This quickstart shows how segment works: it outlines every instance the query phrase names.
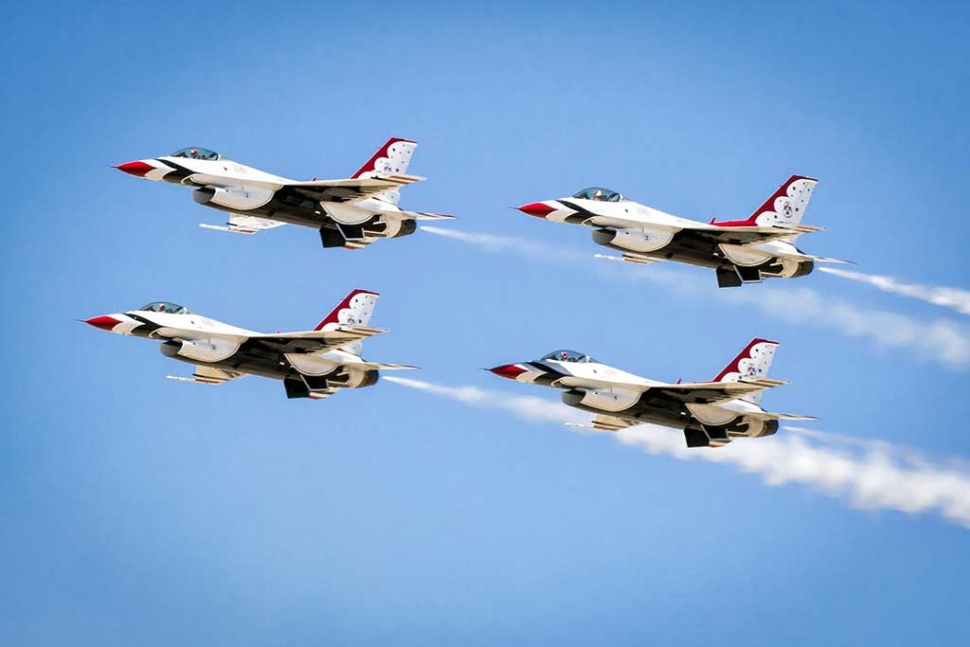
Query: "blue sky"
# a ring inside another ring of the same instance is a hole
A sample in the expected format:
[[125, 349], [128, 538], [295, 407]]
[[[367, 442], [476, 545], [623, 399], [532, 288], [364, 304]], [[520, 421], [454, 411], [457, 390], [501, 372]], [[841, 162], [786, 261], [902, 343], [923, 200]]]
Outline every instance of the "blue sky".
[[[524, 4], [333, 7], [296, 3], [270, 7], [238, 2], [187, 9], [159, 5], [19, 6], [5, 13], [3, 165], [8, 208], [0, 280], [9, 310], [2, 323], [8, 358], [0, 451], [1, 631], [5, 644], [405, 644], [763, 643], [816, 644], [963, 642], [970, 626], [961, 604], [969, 594], [968, 529], [937, 514], [864, 509], [797, 483], [767, 488], [759, 472], [641, 452], [637, 447], [385, 382], [321, 402], [287, 401], [279, 383], [254, 378], [212, 389], [165, 381], [163, 375], [189, 373], [143, 341], [106, 335], [74, 321], [164, 298], [249, 329], [298, 330], [312, 325], [354, 286], [382, 292], [372, 324], [392, 331], [366, 343], [367, 358], [421, 365], [417, 380], [557, 402], [558, 394], [503, 382], [477, 369], [571, 347], [657, 380], [712, 378], [754, 335], [782, 341], [771, 375], [793, 383], [764, 397], [769, 409], [819, 415], [819, 430], [911, 447], [936, 465], [964, 468], [970, 456], [966, 363], [946, 362], [948, 345], [927, 350], [921, 331], [949, 330], [957, 346], [970, 338], [961, 314], [827, 275], [744, 288], [741, 298], [717, 293], [712, 275], [698, 269], [656, 268], [661, 279], [643, 279], [637, 269], [485, 249], [426, 233], [353, 252], [322, 250], [314, 231], [292, 227], [249, 237], [216, 234], [195, 225], [224, 220], [175, 187], [135, 181], [108, 166], [197, 144], [290, 178], [346, 177], [391, 135], [419, 140], [410, 171], [430, 179], [403, 191], [403, 207], [460, 215], [442, 228], [503, 236], [571, 254], [596, 253], [587, 230], [533, 220], [507, 208], [603, 184], [663, 210], [698, 219], [745, 217], [793, 172], [821, 178], [805, 222], [828, 228], [801, 241], [808, 252], [858, 261], [858, 270], [926, 285], [970, 287], [959, 229], [965, 214], [967, 68], [966, 8], [940, 4], [761, 6]], [[916, 331], [897, 344], [848, 326], [847, 307], [864, 320]]]

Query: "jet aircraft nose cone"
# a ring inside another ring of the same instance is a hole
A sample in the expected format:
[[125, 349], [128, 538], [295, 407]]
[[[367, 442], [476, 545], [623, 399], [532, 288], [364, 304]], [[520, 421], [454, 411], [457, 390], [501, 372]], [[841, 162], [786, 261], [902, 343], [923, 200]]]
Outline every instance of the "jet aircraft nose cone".
[[518, 210], [528, 215], [541, 218], [544, 218], [557, 209], [541, 202], [536, 202], [517, 207]]
[[514, 380], [520, 375], [527, 372], [527, 370], [517, 365], [504, 365], [495, 367], [487, 370], [501, 377]]
[[138, 160], [140, 161], [132, 161], [115, 166], [115, 168], [128, 174], [138, 177], [143, 177], [148, 173], [156, 169], [155, 167], [145, 162]]
[[97, 316], [83, 321], [90, 325], [103, 330], [110, 331], [116, 326], [122, 322], [110, 316]]

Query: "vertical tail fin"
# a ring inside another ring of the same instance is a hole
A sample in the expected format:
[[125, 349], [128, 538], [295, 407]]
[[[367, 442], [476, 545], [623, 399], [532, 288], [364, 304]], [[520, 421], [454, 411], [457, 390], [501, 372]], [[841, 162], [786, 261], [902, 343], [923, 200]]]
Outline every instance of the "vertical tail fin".
[[817, 179], [803, 176], [793, 175], [784, 183], [746, 220], [718, 223], [721, 226], [782, 226], [799, 224], [809, 203], [812, 193], [818, 183]]
[[[380, 174], [406, 174], [413, 152], [417, 145], [415, 141], [399, 138], [391, 138], [351, 177], [355, 179], [371, 177]], [[376, 196], [388, 202], [397, 204], [399, 200], [399, 193], [396, 189]]]
[[[714, 381], [719, 382], [731, 382], [738, 381], [744, 378], [766, 378], [779, 343], [764, 339], [756, 338], [751, 341], [717, 376]], [[762, 391], [740, 398], [750, 403], [760, 406]]]
[[[339, 305], [322, 320], [313, 330], [317, 331], [334, 329], [341, 325], [352, 325], [367, 326], [373, 313], [379, 294], [375, 292], [359, 289], [355, 289], [341, 301]], [[360, 342], [351, 345], [345, 346], [344, 350], [359, 355], [362, 347]]]

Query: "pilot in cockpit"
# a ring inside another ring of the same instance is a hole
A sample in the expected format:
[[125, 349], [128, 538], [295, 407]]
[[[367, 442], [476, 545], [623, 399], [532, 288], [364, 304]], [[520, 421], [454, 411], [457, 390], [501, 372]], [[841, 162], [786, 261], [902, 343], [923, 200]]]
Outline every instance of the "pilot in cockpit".
[[564, 362], [568, 361], [568, 352], [564, 350], [565, 351], [561, 351], [560, 355], [561, 357], [561, 361]]

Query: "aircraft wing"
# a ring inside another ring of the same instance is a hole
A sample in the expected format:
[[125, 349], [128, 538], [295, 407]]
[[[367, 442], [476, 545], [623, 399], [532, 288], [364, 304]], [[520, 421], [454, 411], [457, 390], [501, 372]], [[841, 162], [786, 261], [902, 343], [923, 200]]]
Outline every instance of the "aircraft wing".
[[292, 192], [301, 197], [310, 199], [316, 202], [328, 202], [351, 203], [360, 201], [425, 179], [419, 176], [400, 174], [381, 174], [373, 177], [350, 179], [314, 181], [304, 182], [291, 182], [284, 185], [279, 191], [284, 192]]
[[255, 345], [285, 352], [320, 352], [339, 348], [348, 344], [385, 332], [385, 329], [367, 327], [363, 326], [343, 326], [335, 330], [280, 333], [265, 335], [255, 335], [248, 338], [244, 345]]
[[260, 348], [260, 349], [286, 353], [299, 352], [309, 353], [336, 349], [351, 343], [385, 332], [385, 329], [357, 326], [343, 326], [330, 330], [248, 335], [208, 331], [204, 332], [171, 330], [162, 337], [170, 339], [202, 339], [207, 338], [228, 340], [240, 344], [239, 352]]
[[713, 404], [735, 399], [785, 384], [787, 382], [763, 378], [730, 382], [708, 382], [686, 383], [656, 386], [650, 388], [648, 392], [660, 392], [669, 397], [690, 404]]
[[165, 376], [169, 379], [182, 382], [189, 382], [212, 385], [215, 385], [245, 376], [245, 373], [204, 366], [196, 366], [196, 369], [192, 377], [174, 376]]
[[627, 218], [622, 217], [593, 215], [586, 223], [592, 225], [617, 228], [641, 228], [648, 227], [655, 230], [665, 230], [673, 234], [686, 231], [712, 239], [719, 243], [742, 244], [759, 243], [790, 238], [806, 233], [822, 231], [822, 228], [798, 224], [782, 226], [719, 226], [714, 224], [698, 223], [673, 226], [656, 223], [633, 217]]
[[235, 213], [231, 213], [229, 220], [225, 226], [214, 225], [206, 223], [199, 224], [199, 227], [210, 230], [251, 235], [264, 230], [273, 229], [285, 225], [285, 223], [263, 218]]

